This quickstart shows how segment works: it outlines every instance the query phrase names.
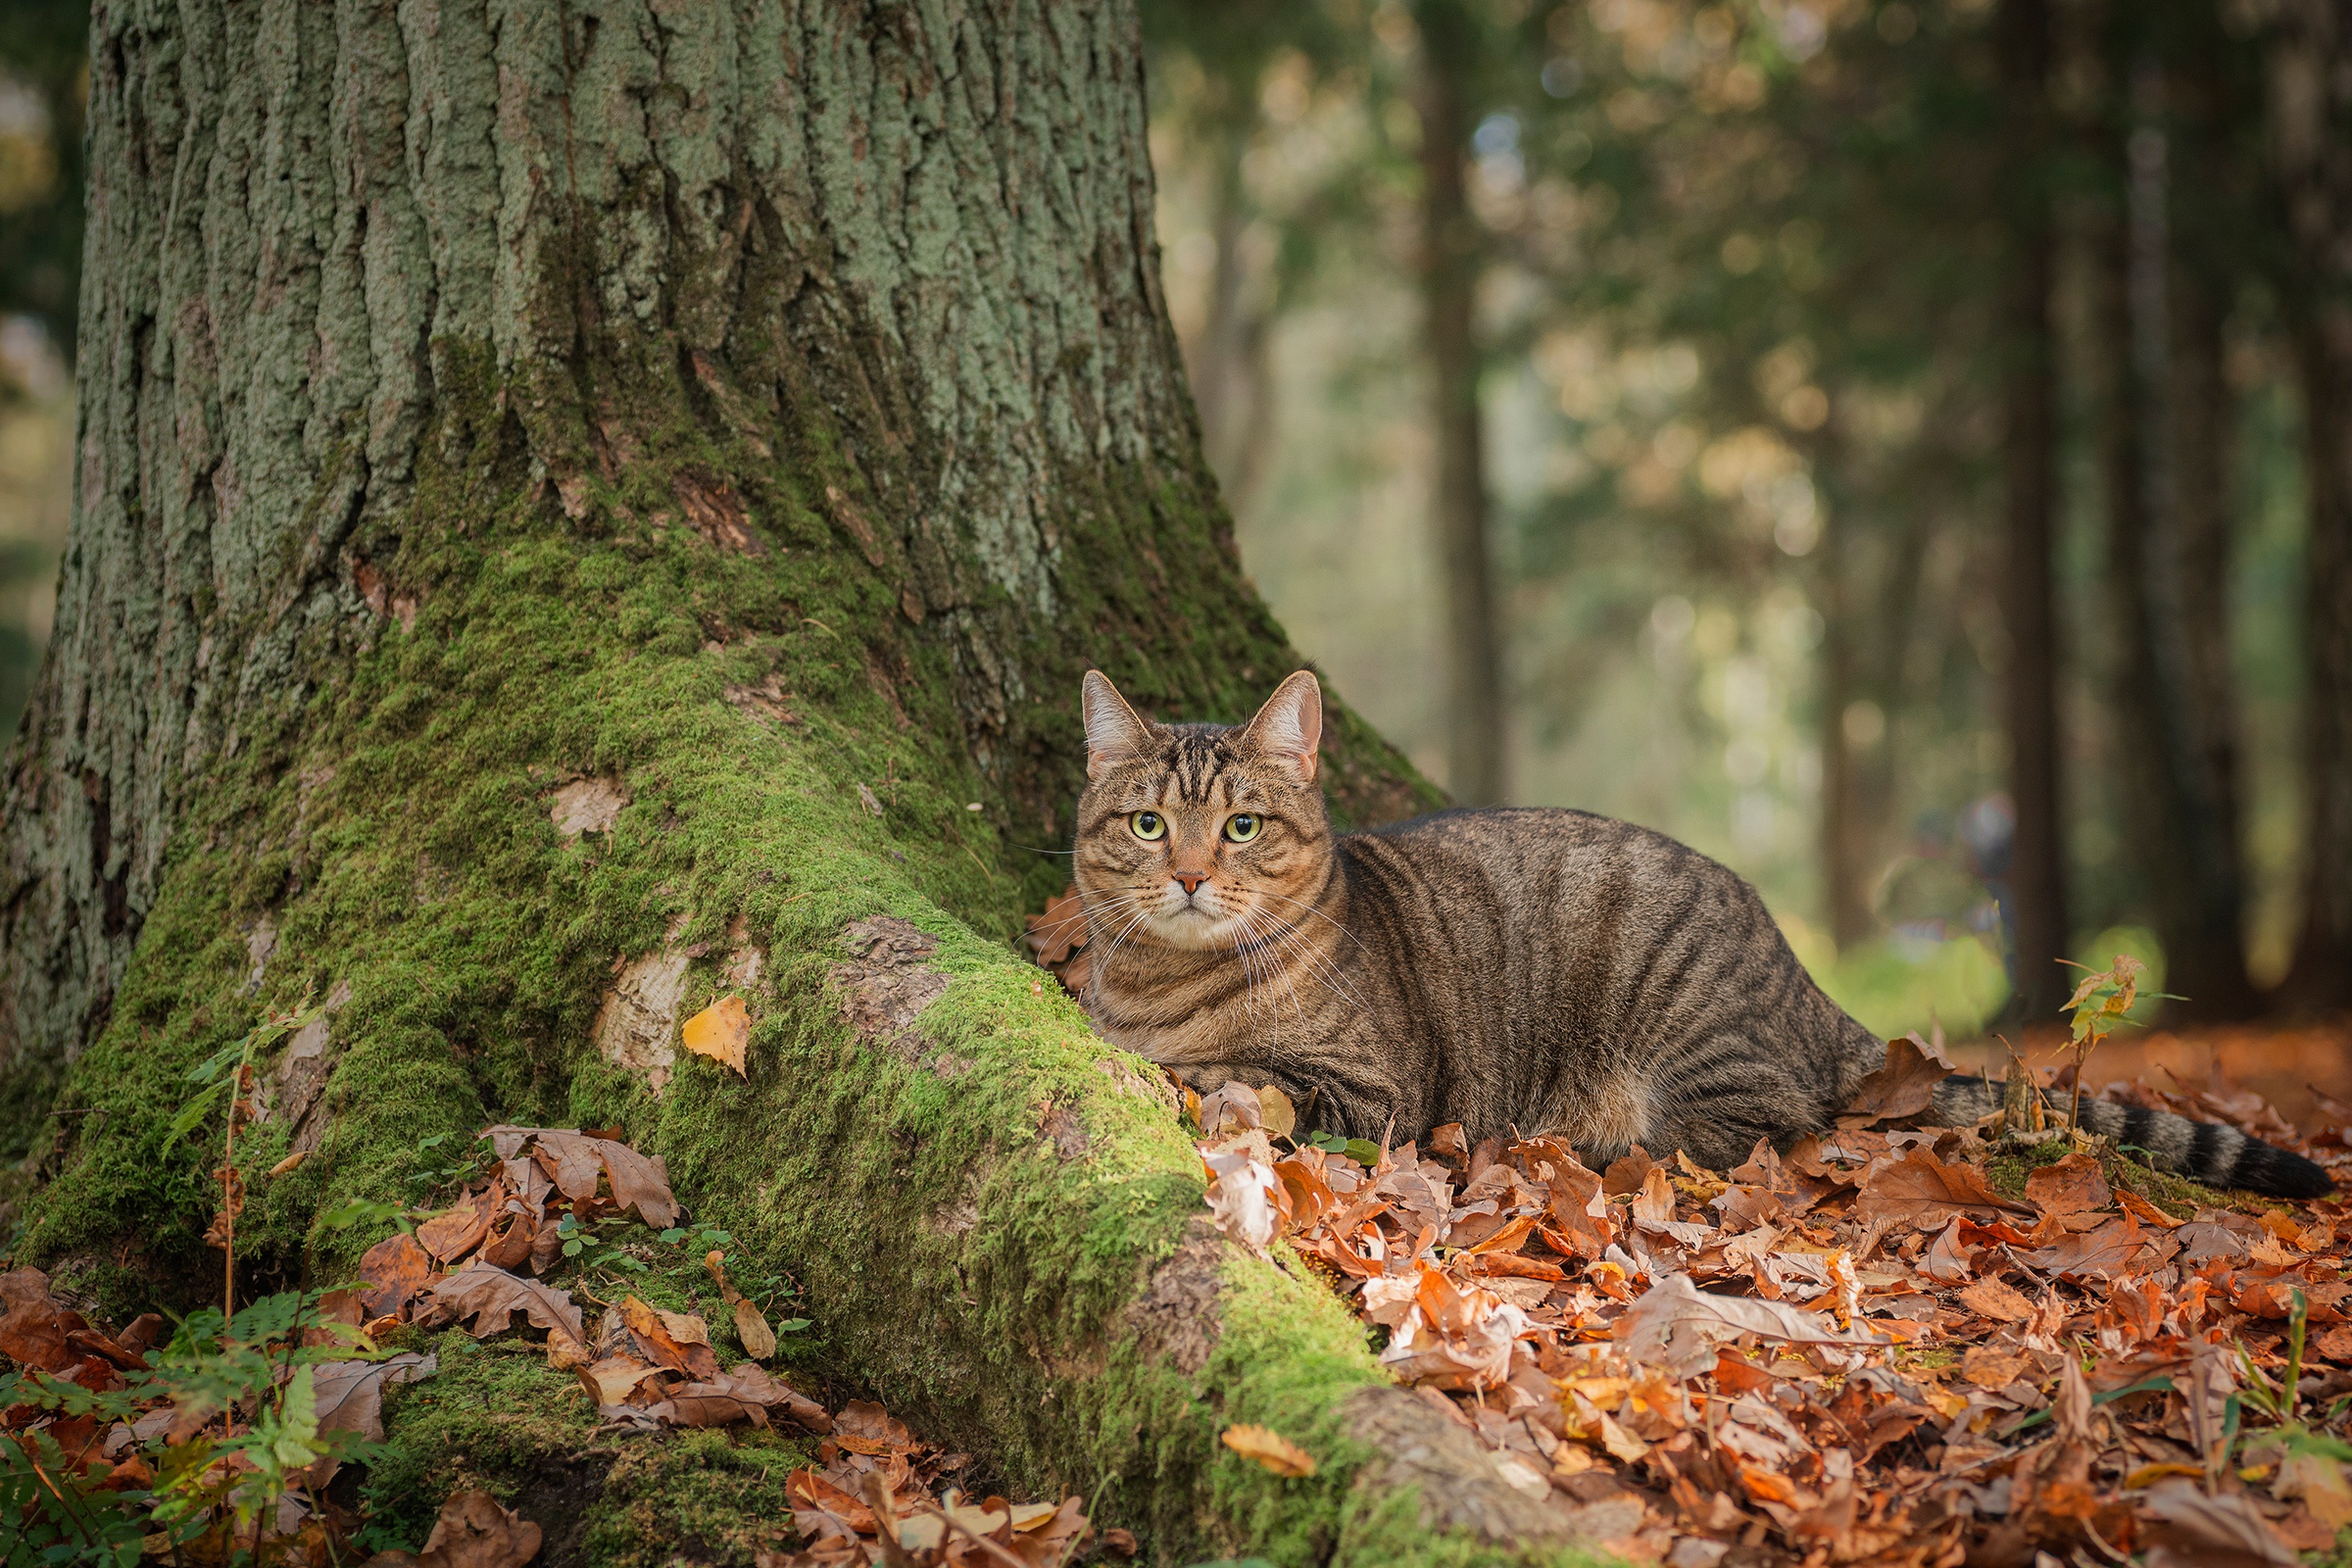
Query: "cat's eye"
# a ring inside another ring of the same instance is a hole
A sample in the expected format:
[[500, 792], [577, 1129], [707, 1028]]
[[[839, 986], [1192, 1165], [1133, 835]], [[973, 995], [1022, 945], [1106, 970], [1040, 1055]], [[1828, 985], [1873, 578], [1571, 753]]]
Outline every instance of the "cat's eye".
[[1165, 837], [1166, 825], [1164, 819], [1159, 813], [1148, 809], [1132, 813], [1130, 817], [1131, 830], [1137, 838], [1148, 841], [1155, 841]]
[[1255, 813], [1243, 812], [1235, 814], [1227, 819], [1224, 828], [1224, 835], [1230, 842], [1247, 843], [1258, 836], [1263, 826], [1263, 819]]

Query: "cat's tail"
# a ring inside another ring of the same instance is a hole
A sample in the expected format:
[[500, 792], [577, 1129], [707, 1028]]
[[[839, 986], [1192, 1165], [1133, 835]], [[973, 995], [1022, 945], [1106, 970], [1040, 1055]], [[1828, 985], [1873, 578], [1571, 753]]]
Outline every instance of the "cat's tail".
[[[2151, 1166], [2215, 1188], [2243, 1190], [2289, 1199], [2316, 1199], [2334, 1196], [2336, 1187], [2328, 1172], [2306, 1157], [2257, 1140], [2228, 1125], [2193, 1120], [2172, 1113], [2085, 1098], [2081, 1107], [2083, 1127], [2129, 1150], [2143, 1152]], [[1942, 1080], [1935, 1090], [1931, 1114], [1936, 1124], [1970, 1125], [2001, 1106], [2002, 1088], [1983, 1077], [1957, 1075]], [[2043, 1090], [2044, 1104], [2064, 1109], [2071, 1097]]]

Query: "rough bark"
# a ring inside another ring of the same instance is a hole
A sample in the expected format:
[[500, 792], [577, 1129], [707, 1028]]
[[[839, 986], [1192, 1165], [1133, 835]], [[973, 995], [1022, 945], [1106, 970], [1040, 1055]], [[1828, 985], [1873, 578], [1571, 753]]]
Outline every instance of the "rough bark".
[[2069, 942], [2056, 695], [2058, 657], [2052, 556], [2055, 492], [2055, 365], [2049, 320], [2054, 250], [2048, 195], [2038, 180], [2051, 122], [2047, 103], [2052, 41], [2047, 0], [2003, 0], [1996, 25], [2008, 114], [2009, 274], [2006, 285], [2003, 464], [2006, 492], [2003, 611], [2009, 638], [2006, 713], [2016, 823], [2007, 887], [2016, 1004], [2026, 1017], [2046, 1017], [2067, 993], [2060, 964]]
[[[1048, 6], [1041, 14], [760, 3], [612, 7], [114, 0], [93, 17], [89, 279], [83, 295], [80, 480], [52, 653], [7, 771], [0, 1068], [25, 1175], [18, 1254], [111, 1308], [209, 1290], [207, 1159], [161, 1144], [188, 1066], [307, 995], [327, 1004], [324, 1038], [269, 1060], [236, 1156], [251, 1195], [237, 1231], [243, 1280], [341, 1275], [367, 1238], [321, 1226], [326, 1205], [407, 1193], [425, 1139], [503, 1121], [621, 1126], [752, 1266], [790, 1270], [819, 1317], [800, 1364], [890, 1405], [1015, 1486], [1074, 1490], [1170, 1562], [1253, 1549], [1286, 1561], [1461, 1562], [1545, 1554], [1559, 1520], [1450, 1454], [1443, 1415], [1383, 1392], [1360, 1329], [1329, 1297], [1201, 1228], [1200, 1162], [1147, 1068], [1109, 1049], [1001, 940], [1040, 892], [1083, 763], [1069, 694], [1091, 661], [1168, 714], [1237, 716], [1296, 657], [1238, 574], [1158, 295], [1136, 23], [1127, 4]], [[528, 1358], [453, 1357], [452, 1392], [395, 1399], [385, 1471], [428, 1492], [463, 1474], [576, 1522], [591, 1560], [628, 1530], [596, 1479], [716, 1473], [728, 1449], [683, 1443], [591, 1464], [557, 1415], [564, 1379]], [[1375, 736], [1336, 707], [1326, 752], [1343, 814], [1391, 816], [1435, 798]], [[745, 1080], [677, 1050], [678, 1020], [733, 990], [755, 1020]], [[1231, 1420], [1272, 1422], [1323, 1457], [1313, 1482], [1280, 1482], [1215, 1445]], [[718, 1511], [697, 1549], [741, 1559], [776, 1520]]]
[[2305, 920], [2293, 964], [2279, 995], [2283, 1005], [2300, 1010], [2352, 1005], [2352, 23], [2329, 0], [2283, 0], [2271, 36], [2273, 130], [2292, 259], [2285, 289], [2304, 402], [2307, 510], [2306, 686], [2304, 703], [2307, 872]]
[[1431, 515], [1444, 585], [1447, 693], [1447, 788], [1464, 805], [1496, 804], [1505, 790], [1504, 718], [1485, 473], [1474, 308], [1481, 245], [1466, 196], [1465, 170], [1470, 131], [1465, 94], [1476, 54], [1475, 23], [1458, 0], [1426, 0], [1415, 9], [1422, 43], [1416, 102], [1421, 122], [1421, 225], [1424, 338], [1432, 384], [1432, 430], [1436, 446]]

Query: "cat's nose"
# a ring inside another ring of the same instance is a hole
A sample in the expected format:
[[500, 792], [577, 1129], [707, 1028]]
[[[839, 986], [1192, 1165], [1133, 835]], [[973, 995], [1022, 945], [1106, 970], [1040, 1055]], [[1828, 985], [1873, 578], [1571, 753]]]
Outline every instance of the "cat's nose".
[[1200, 884], [1207, 880], [1207, 872], [1171, 871], [1172, 878], [1181, 884], [1189, 898], [1196, 893]]

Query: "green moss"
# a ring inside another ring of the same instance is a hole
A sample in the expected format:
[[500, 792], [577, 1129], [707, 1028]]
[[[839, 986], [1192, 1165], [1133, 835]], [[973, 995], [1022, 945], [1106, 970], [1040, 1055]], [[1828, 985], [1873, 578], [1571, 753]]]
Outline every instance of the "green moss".
[[805, 1440], [757, 1426], [660, 1434], [598, 1432], [592, 1407], [577, 1380], [547, 1368], [542, 1348], [516, 1339], [478, 1344], [454, 1331], [432, 1342], [440, 1369], [433, 1378], [387, 1392], [387, 1447], [369, 1464], [365, 1495], [380, 1535], [415, 1549], [424, 1543], [440, 1500], [456, 1490], [479, 1488], [543, 1527], [545, 1560], [647, 1568], [681, 1560], [749, 1566], [760, 1547], [789, 1540], [790, 1505], [785, 1478], [814, 1456]]

